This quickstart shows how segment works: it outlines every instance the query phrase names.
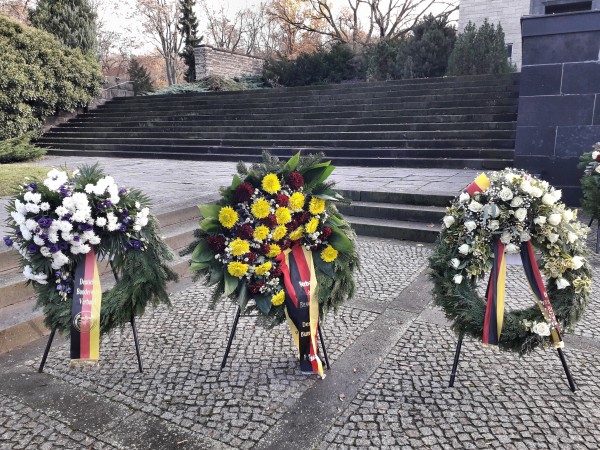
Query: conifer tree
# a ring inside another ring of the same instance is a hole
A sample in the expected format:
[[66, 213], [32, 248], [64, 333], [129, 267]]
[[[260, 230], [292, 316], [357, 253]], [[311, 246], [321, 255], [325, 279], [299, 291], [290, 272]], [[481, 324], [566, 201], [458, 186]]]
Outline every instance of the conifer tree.
[[85, 54], [95, 54], [97, 45], [96, 40], [96, 15], [91, 5], [88, 0], [39, 0], [35, 9], [30, 10], [29, 18], [32, 26], [46, 31], [56, 36], [62, 43], [71, 48], [79, 48]]
[[131, 58], [128, 69], [129, 78], [133, 85], [134, 95], [143, 95], [150, 92], [154, 92], [154, 88], [151, 80], [150, 75], [146, 68], [135, 58]]
[[184, 35], [184, 47], [180, 55], [187, 67], [184, 78], [187, 82], [192, 82], [196, 80], [195, 69], [195, 64], [194, 47], [198, 45], [202, 40], [202, 37], [198, 38], [197, 36], [198, 28], [198, 21], [193, 9], [196, 3], [195, 0], [179, 0], [180, 16], [178, 30]]

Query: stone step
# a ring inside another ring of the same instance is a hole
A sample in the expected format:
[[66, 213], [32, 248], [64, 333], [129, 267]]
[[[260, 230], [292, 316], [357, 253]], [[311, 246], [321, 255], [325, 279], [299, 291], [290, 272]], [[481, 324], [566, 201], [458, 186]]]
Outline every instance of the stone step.
[[355, 202], [362, 202], [382, 204], [426, 205], [429, 206], [446, 208], [453, 199], [459, 193], [439, 194], [435, 194], [429, 193], [425, 194], [416, 192], [401, 192], [395, 191], [391, 192], [375, 191], [361, 191], [342, 189], [337, 191], [345, 198]]
[[143, 148], [152, 151], [168, 153], [175, 153], [201, 151], [208, 147], [241, 148], [245, 147], [258, 148], [286, 147], [293, 148], [304, 147], [319, 148], [355, 148], [370, 149], [379, 148], [412, 149], [422, 148], [429, 149], [470, 149], [514, 149], [514, 139], [445, 139], [441, 140], [431, 139], [414, 140], [406, 139], [376, 139], [370, 140], [362, 139], [330, 140], [292, 139], [265, 140], [257, 139], [193, 139], [157, 138], [153, 139], [133, 138], [106, 138], [102, 139], [74, 137], [64, 138], [46, 135], [35, 142], [40, 146], [47, 147], [78, 149], [83, 151], [92, 150], [120, 151]]
[[350, 216], [345, 217], [357, 234], [368, 236], [422, 242], [435, 242], [440, 230], [440, 224], [432, 222], [431, 223], [373, 218]]
[[340, 212], [348, 216], [409, 222], [434, 223], [439, 223], [445, 214], [445, 208], [437, 206], [401, 204], [362, 202], [353, 202], [349, 205], [345, 204], [340, 204], [338, 208]]
[[243, 131], [216, 132], [212, 131], [184, 132], [180, 130], [170, 131], [154, 129], [136, 130], [125, 132], [117, 130], [104, 131], [72, 130], [56, 129], [45, 134], [44, 138], [66, 138], [123, 139], [126, 135], [127, 139], [151, 138], [156, 139], [183, 139], [187, 140], [202, 139], [222, 139], [271, 140], [275, 141], [284, 140], [355, 140], [359, 139], [368, 140], [382, 140], [399, 139], [422, 140], [432, 139], [436, 140], [449, 139], [506, 139], [515, 140], [516, 131], [511, 130], [464, 130], [442, 131], [397, 131], [393, 130], [379, 131], [350, 131], [332, 130], [324, 132], [303, 131], [291, 132], [270, 132], [259, 129]]

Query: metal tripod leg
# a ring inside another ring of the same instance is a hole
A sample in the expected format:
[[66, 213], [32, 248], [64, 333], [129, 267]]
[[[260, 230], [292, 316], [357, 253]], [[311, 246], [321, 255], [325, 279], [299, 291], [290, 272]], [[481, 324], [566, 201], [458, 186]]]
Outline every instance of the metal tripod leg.
[[136, 351], [138, 363], [139, 372], [141, 373], [143, 372], [143, 368], [140, 350], [136, 324], [135, 317], [136, 316], [132, 315], [130, 321], [132, 328], [134, 340]]
[[241, 308], [239, 305], [238, 307], [232, 328], [230, 334], [230, 335], [224, 356], [221, 365], [221, 371], [225, 367], [229, 354], [231, 347], [235, 334], [241, 314]]
[[569, 386], [572, 392], [576, 392], [576, 387], [564, 355], [562, 348], [557, 348], [557, 351], [567, 378]]
[[38, 371], [39, 373], [43, 373], [44, 368], [50, 349], [57, 330], [56, 326], [51, 332], [40, 364]]
[[462, 333], [459, 337], [456, 348], [455, 354], [454, 361], [450, 378], [448, 387], [453, 387], [454, 385], [455, 378], [459, 361], [460, 355], [463, 340], [463, 336]]
[[330, 370], [330, 365], [328, 356], [325, 345], [324, 338], [320, 322], [319, 321], [318, 328], [318, 333], [320, 338], [321, 346], [323, 350], [323, 353], [327, 369]]

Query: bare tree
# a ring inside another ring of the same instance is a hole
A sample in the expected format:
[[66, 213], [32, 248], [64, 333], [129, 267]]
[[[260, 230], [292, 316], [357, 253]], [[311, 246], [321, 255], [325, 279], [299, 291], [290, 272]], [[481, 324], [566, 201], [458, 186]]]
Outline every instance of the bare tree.
[[179, 54], [183, 44], [183, 36], [178, 30], [177, 26], [180, 15], [176, 0], [136, 0], [136, 15], [141, 18], [144, 31], [156, 48], [164, 60], [168, 84], [171, 85], [177, 83], [181, 73], [181, 66], [179, 63]]
[[30, 8], [34, 6], [35, 0], [2, 0], [0, 3], [0, 14], [2, 14], [12, 18], [22, 23], [28, 23], [28, 12]]
[[204, 11], [208, 24], [207, 23], [209, 38], [216, 47], [232, 51], [236, 51], [242, 42], [246, 17], [243, 10], [238, 11], [232, 14], [228, 9], [226, 9], [223, 3], [217, 8], [210, 8], [205, 0], [202, 0], [200, 3]]

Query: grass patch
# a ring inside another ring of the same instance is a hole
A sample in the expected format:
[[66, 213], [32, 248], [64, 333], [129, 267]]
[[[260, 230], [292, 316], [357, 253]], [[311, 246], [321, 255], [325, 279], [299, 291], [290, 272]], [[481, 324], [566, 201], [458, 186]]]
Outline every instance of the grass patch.
[[193, 92], [226, 91], [237, 91], [264, 88], [264, 85], [261, 79], [255, 78], [227, 79], [217, 76], [211, 76], [202, 80], [190, 83], [183, 83], [170, 86], [148, 95], [155, 95], [178, 94]]
[[0, 167], [0, 197], [12, 195], [15, 189], [19, 184], [23, 184], [27, 179], [42, 178], [46, 176], [51, 167], [39, 166], [35, 166], [24, 164], [9, 164], [11, 165], [2, 164]]

